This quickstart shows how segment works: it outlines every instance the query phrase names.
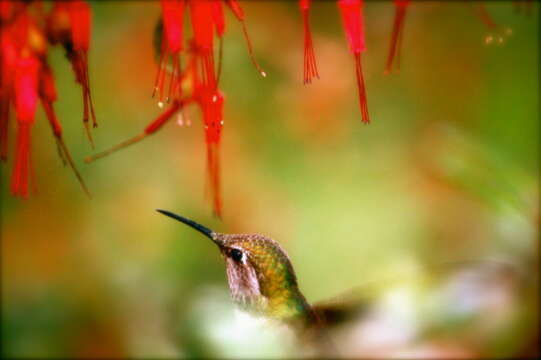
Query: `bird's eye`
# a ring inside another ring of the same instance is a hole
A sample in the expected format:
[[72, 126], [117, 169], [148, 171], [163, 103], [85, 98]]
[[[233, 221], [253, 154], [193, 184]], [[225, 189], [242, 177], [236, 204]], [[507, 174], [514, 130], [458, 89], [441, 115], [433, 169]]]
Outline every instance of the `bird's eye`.
[[238, 262], [240, 262], [242, 259], [243, 255], [242, 251], [241, 251], [237, 249], [232, 249], [230, 253], [231, 258], [235, 261]]

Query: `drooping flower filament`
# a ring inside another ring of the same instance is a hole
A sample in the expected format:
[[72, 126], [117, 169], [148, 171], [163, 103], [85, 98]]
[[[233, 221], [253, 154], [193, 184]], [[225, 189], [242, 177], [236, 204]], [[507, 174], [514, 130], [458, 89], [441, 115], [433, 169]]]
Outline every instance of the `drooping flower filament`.
[[[161, 24], [163, 28], [158, 36], [160, 36], [161, 48], [159, 63], [154, 87], [153, 98], [158, 91], [159, 95], [159, 102], [163, 107], [164, 101], [168, 102], [174, 97], [176, 92], [181, 90], [179, 85], [181, 72], [180, 53], [183, 48], [183, 21], [185, 0], [161, 0], [163, 20]], [[164, 99], [167, 67], [170, 62], [172, 69], [169, 80], [169, 86], [166, 98]]]
[[394, 0], [395, 12], [392, 31], [389, 50], [385, 70], [385, 74], [390, 74], [394, 62], [398, 72], [400, 69], [400, 59], [402, 43], [404, 25], [406, 13], [407, 8], [411, 0]]
[[88, 54], [90, 43], [91, 21], [91, 11], [89, 6], [86, 2], [79, 0], [72, 0], [69, 4], [69, 10], [71, 29], [71, 44], [65, 44], [67, 55], [71, 62], [76, 77], [76, 81], [80, 84], [82, 89], [84, 110], [83, 117], [83, 121], [87, 134], [89, 140], [92, 146], [94, 146], [89, 126], [89, 114], [92, 119], [92, 127], [97, 127], [96, 118], [91, 94], [88, 67]]
[[80, 173], [77, 168], [69, 151], [64, 141], [62, 134], [62, 129], [55, 112], [53, 103], [57, 100], [57, 93], [52, 72], [47, 63], [42, 64], [42, 70], [40, 74], [39, 92], [39, 96], [45, 113], [50, 125], [57, 144], [58, 152], [59, 156], [64, 164], [68, 164], [72, 170], [85, 193], [90, 197], [90, 193]]
[[245, 22], [244, 12], [237, 0], [225, 0], [237, 19], [241, 24], [243, 32], [246, 42], [250, 58], [252, 62], [262, 77], [266, 77], [267, 73], [263, 70], [256, 60], [254, 55], [253, 48], [247, 29]]
[[171, 119], [176, 112], [182, 107], [183, 103], [175, 99], [167, 109], [154, 120], [145, 128], [143, 132], [112, 147], [106, 150], [91, 156], [85, 157], [84, 162], [89, 163], [109, 155], [115, 152], [128, 146], [136, 143], [144, 139], [149, 135], [153, 134], [161, 128], [167, 121]]
[[194, 41], [194, 49], [195, 55], [201, 65], [202, 82], [210, 88], [215, 89], [217, 85], [214, 63], [213, 43], [214, 35], [214, 29], [215, 25], [213, 17], [213, 6], [211, 1], [205, 1], [191, 0], [190, 2], [191, 18]]
[[315, 54], [314, 51], [310, 27], [309, 18], [309, 11], [311, 0], [300, 0], [299, 3], [303, 18], [304, 34], [304, 84], [311, 83], [313, 77], [319, 78]]
[[346, 35], [350, 48], [350, 50], [354, 56], [357, 83], [362, 120], [363, 123], [368, 123], [370, 122], [368, 110], [367, 99], [362, 69], [361, 54], [366, 50], [364, 33], [363, 6], [362, 0], [339, 0], [338, 4], [341, 14]]
[[51, 10], [47, 18], [47, 35], [50, 43], [54, 44], [58, 43], [62, 44], [66, 52], [66, 56], [70, 62], [75, 76], [76, 82], [80, 84], [82, 90], [83, 102], [83, 124], [85, 128], [87, 137], [92, 147], [94, 147], [93, 140], [89, 124], [89, 119], [92, 118], [92, 127], [97, 127], [96, 119], [90, 86], [90, 81], [88, 67], [88, 54], [90, 46], [91, 20], [91, 10], [89, 5], [85, 2], [81, 0], [73, 0], [68, 2], [62, 1], [55, 1]]

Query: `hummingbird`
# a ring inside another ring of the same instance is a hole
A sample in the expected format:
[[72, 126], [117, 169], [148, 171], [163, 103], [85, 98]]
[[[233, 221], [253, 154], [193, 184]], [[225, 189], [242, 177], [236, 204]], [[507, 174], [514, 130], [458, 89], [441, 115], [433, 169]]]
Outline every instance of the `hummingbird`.
[[233, 301], [243, 310], [252, 314], [275, 319], [291, 324], [306, 326], [314, 325], [318, 318], [300, 290], [294, 269], [286, 252], [277, 241], [265, 236], [257, 234], [224, 234], [213, 231], [202, 225], [184, 217], [165, 210], [158, 209], [157, 211], [165, 215], [181, 222], [196, 230], [211, 240], [218, 248], [225, 262], [228, 284]]
[[[376, 341], [376, 348], [370, 348], [370, 336], [363, 338], [368, 333], [372, 333], [370, 326], [374, 326], [374, 321], [380, 321], [383, 326], [390, 326], [396, 322], [401, 323], [390, 309], [371, 305], [365, 287], [360, 300], [355, 291], [336, 298], [309, 304], [301, 292], [293, 266], [286, 252], [277, 241], [259, 234], [228, 234], [218, 233], [194, 221], [168, 211], [158, 209], [157, 211], [189, 226], [210, 239], [218, 248], [225, 262], [227, 278], [231, 296], [236, 305], [246, 312], [266, 318], [271, 318], [290, 326], [300, 341], [312, 344], [317, 354], [334, 357], [341, 356], [344, 348], [353, 355], [366, 357], [366, 349], [378, 350]], [[467, 299], [477, 304], [476, 314], [490, 313], [491, 305], [489, 298], [484, 305], [485, 295], [495, 290], [515, 293], [514, 286], [522, 283], [520, 274], [513, 265], [494, 261], [467, 260], [442, 265], [458, 266], [462, 271], [457, 274], [461, 277], [443, 288], [445, 296], [449, 299], [446, 306], [460, 305], [464, 300], [464, 291], [468, 289]], [[390, 338], [385, 341], [391, 352], [403, 346], [400, 338]], [[439, 271], [432, 269], [427, 275], [432, 276]], [[481, 265], [468, 270], [465, 265]], [[348, 331], [356, 337], [344, 336]], [[428, 322], [430, 318], [415, 320]], [[462, 310], [460, 306], [453, 311]]]

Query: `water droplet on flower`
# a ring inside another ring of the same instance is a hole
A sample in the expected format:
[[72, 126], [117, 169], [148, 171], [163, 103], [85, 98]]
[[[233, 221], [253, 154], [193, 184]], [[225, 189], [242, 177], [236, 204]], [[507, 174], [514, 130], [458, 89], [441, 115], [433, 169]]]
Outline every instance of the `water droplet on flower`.
[[261, 71], [261, 75], [262, 77], [266, 77], [267, 75], [267, 73], [265, 71]]
[[164, 103], [161, 101], [158, 102], [158, 107], [161, 108], [165, 107], [164, 106]]
[[220, 121], [220, 125], [224, 126], [222, 125], [224, 125], [224, 121], [222, 120]]
[[215, 94], [212, 98], [212, 101], [215, 102], [219, 99], [218, 98]]

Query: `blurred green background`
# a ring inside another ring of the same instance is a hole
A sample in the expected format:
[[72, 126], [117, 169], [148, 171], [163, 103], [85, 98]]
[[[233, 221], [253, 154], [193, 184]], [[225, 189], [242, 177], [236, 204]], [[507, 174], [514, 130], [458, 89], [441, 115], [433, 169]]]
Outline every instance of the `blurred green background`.
[[[289, 253], [305, 296], [312, 303], [386, 276], [400, 276], [409, 265], [436, 264], [462, 260], [503, 259], [523, 268], [528, 290], [515, 305], [520, 313], [490, 341], [472, 346], [475, 356], [522, 354], [537, 339], [538, 289], [539, 181], [539, 20], [537, 3], [532, 14], [517, 13], [511, 1], [486, 4], [496, 22], [513, 30], [502, 44], [484, 44], [490, 31], [475, 14], [470, 3], [415, 2], [408, 8], [399, 74], [383, 75], [394, 11], [392, 2], [368, 2], [365, 7], [367, 51], [362, 58], [372, 124], [361, 124], [352, 57], [346, 44], [336, 4], [319, 0], [312, 5], [311, 24], [321, 79], [306, 87], [302, 83], [302, 20], [295, 2], [242, 2], [257, 59], [269, 76], [263, 80], [250, 63], [239, 23], [228, 12], [221, 86], [226, 95], [224, 131], [221, 152], [224, 207], [223, 221], [214, 218], [205, 192], [206, 174], [204, 137], [198, 108], [186, 111], [192, 126], [180, 126], [174, 121], [141, 143], [86, 166], [82, 159], [92, 153], [81, 124], [82, 104], [80, 90], [61, 48], [49, 49], [60, 97], [56, 107], [67, 142], [94, 197], [88, 200], [68, 168], [63, 168], [43, 113], [39, 110], [33, 133], [33, 155], [38, 191], [25, 201], [10, 197], [8, 184], [12, 163], [2, 164], [1, 209], [2, 263], [2, 353], [6, 356], [88, 356], [93, 357], [140, 356], [231, 356], [205, 337], [204, 316], [196, 309], [210, 297], [228, 302], [223, 262], [214, 246], [193, 231], [154, 212], [157, 207], [174, 211], [224, 233], [261, 233], [278, 240]], [[151, 95], [156, 68], [152, 42], [153, 28], [160, 14], [159, 2], [108, 1], [91, 3], [94, 12], [90, 66], [91, 84], [99, 126], [94, 132], [97, 152], [138, 133], [161, 112]]]

